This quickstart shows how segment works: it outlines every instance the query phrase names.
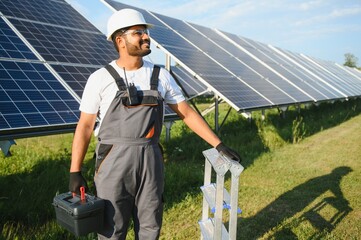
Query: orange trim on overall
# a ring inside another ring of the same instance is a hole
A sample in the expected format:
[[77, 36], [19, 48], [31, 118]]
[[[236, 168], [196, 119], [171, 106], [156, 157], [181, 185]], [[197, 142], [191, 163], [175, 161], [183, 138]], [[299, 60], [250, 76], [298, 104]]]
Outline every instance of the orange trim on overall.
[[149, 139], [153, 137], [155, 130], [155, 126], [153, 126], [149, 131], [147, 135], [146, 134], [145, 138]]

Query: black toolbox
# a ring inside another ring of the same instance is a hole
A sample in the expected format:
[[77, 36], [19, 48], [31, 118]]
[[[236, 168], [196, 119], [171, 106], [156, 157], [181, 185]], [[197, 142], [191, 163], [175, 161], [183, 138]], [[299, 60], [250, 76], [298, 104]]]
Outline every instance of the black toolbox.
[[73, 196], [71, 192], [63, 193], [55, 196], [52, 203], [55, 209], [57, 221], [60, 225], [64, 227], [75, 235], [78, 236], [83, 236], [89, 233], [93, 232], [97, 232], [101, 230], [103, 226], [104, 210], [104, 200], [94, 196], [85, 193], [85, 199], [81, 200], [80, 196]]

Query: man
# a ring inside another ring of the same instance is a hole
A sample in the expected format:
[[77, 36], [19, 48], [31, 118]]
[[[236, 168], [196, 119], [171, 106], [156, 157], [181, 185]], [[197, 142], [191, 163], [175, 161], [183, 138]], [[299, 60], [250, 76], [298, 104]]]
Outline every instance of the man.
[[164, 68], [158, 69], [150, 62], [143, 60], [143, 56], [150, 54], [150, 41], [148, 29], [152, 25], [145, 22], [141, 13], [132, 9], [123, 9], [113, 14], [108, 21], [108, 30], [107, 39], [113, 42], [116, 49], [119, 53], [119, 58], [104, 68], [99, 69], [90, 76], [85, 87], [80, 107], [81, 115], [75, 133], [72, 148], [72, 157], [69, 186], [70, 191], [78, 193], [80, 186], [86, 186], [86, 182], [81, 173], [81, 166], [98, 116], [100, 121], [94, 132], [98, 139], [96, 150], [96, 172], [94, 178], [98, 197], [106, 200], [105, 211], [105, 227], [98, 235], [98, 239], [125, 239], [130, 219], [133, 218], [136, 239], [158, 239], [162, 222], [163, 204], [162, 199], [164, 183], [162, 154], [159, 145], [159, 139], [162, 127], [164, 110], [163, 103], [167, 103], [192, 130], [223, 154], [240, 161], [239, 155], [224, 145], [212, 131], [206, 123], [186, 102], [179, 88], [169, 73]]

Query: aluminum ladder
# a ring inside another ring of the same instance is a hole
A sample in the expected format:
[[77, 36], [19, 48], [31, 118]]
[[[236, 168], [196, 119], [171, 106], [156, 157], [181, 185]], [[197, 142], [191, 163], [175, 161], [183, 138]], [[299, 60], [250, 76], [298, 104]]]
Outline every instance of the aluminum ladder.
[[[237, 230], [237, 215], [241, 213], [241, 209], [237, 206], [238, 202], [239, 177], [244, 168], [239, 162], [230, 159], [220, 154], [215, 148], [211, 148], [202, 152], [205, 157], [205, 165], [204, 184], [201, 188], [203, 195], [203, 203], [202, 218], [199, 222], [201, 233], [201, 239], [208, 240], [236, 240]], [[231, 174], [231, 184], [230, 195], [224, 187], [224, 178], [228, 170]], [[229, 209], [229, 223], [228, 232], [222, 221], [223, 215], [223, 209]], [[216, 183], [211, 183], [212, 169], [216, 172]], [[212, 213], [213, 217], [209, 217], [210, 212]]]

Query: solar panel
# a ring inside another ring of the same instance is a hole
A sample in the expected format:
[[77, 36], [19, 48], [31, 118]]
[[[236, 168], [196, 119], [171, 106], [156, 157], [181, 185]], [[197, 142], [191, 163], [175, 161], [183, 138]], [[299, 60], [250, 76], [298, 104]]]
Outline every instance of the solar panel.
[[320, 70], [313, 64], [311, 64], [297, 54], [292, 52], [277, 48], [273, 48], [278, 50], [277, 51], [296, 63], [305, 71], [306, 71], [317, 79], [321, 84], [326, 85], [331, 92], [337, 97], [334, 98], [347, 98], [347, 94], [346, 94], [334, 85], [334, 81], [331, 76], [330, 76], [321, 70]]
[[171, 68], [171, 69], [173, 73], [180, 82], [180, 84], [184, 89], [187, 95], [191, 97], [195, 97], [201, 95], [203, 95], [207, 90], [206, 86], [189, 74], [186, 70], [179, 66], [175, 66]]
[[[265, 73], [261, 68], [260, 72], [264, 72], [265, 76], [271, 76], [270, 80], [275, 83], [286, 91], [300, 102], [315, 101], [324, 100], [328, 98], [319, 90], [313, 86], [315, 84], [310, 84], [304, 77], [300, 77], [300, 74], [293, 70], [291, 66], [287, 61], [279, 59], [272, 53], [271, 49], [264, 44], [232, 34], [223, 32], [219, 33], [229, 39], [229, 41], [237, 46], [245, 53], [251, 56], [259, 62], [263, 63], [263, 65], [270, 70]], [[269, 71], [275, 72], [271, 75]], [[248, 64], [248, 57], [246, 61]], [[251, 62], [255, 62], [254, 60]], [[292, 86], [291, 88], [288, 86]]]
[[322, 101], [334, 98], [335, 96], [331, 94], [321, 85], [316, 81], [314, 77], [301, 69], [297, 65], [293, 64], [285, 58], [278, 54], [270, 48], [265, 44], [249, 39], [242, 37], [236, 36], [238, 37], [229, 36], [230, 38], [248, 51], [254, 54], [278, 72], [280, 73], [290, 81], [300, 88], [309, 95], [316, 101]]
[[[249, 84], [253, 86], [270, 100], [276, 104], [288, 104], [296, 102], [304, 102], [313, 101], [313, 99], [282, 76], [263, 62], [247, 52], [244, 52], [238, 45], [232, 44], [226, 39], [215, 31], [208, 28], [193, 24], [191, 25], [209, 39], [217, 45], [207, 44], [202, 44], [209, 50], [205, 50], [212, 53], [212, 57], [219, 59], [219, 62]], [[219, 57], [226, 54], [225, 53], [231, 56], [224, 60]], [[222, 51], [215, 51], [211, 49], [222, 49]]]
[[42, 62], [40, 62], [33, 52], [28, 47], [17, 35], [9, 25], [6, 18], [3, 15], [0, 19], [0, 29], [1, 33], [0, 42], [0, 52], [1, 56], [0, 65], [0, 140], [10, 139], [16, 137], [23, 137], [46, 132], [61, 132], [74, 127], [78, 120], [79, 113], [77, 100], [73, 97]]
[[34, 54], [24, 43], [16, 34], [6, 23], [1, 17], [0, 19], [0, 58], [21, 59], [37, 60], [37, 58]]
[[[79, 115], [77, 96], [80, 97], [88, 77], [92, 72], [118, 57], [111, 43], [105, 41], [105, 36], [63, 0], [31, 0], [27, 1], [17, 0], [1, 0], [0, 5], [1, 18], [0, 23], [1, 30], [0, 43], [1, 81], [0, 132], [13, 135], [30, 134], [34, 129], [39, 132], [43, 130], [58, 131], [62, 128], [74, 127]], [[316, 64], [296, 54], [263, 46], [261, 51], [253, 46], [257, 44], [242, 43], [248, 50], [244, 51], [231, 44], [214, 31], [204, 27], [188, 23], [172, 18], [139, 9], [148, 21], [156, 26], [151, 31], [152, 40], [173, 57], [184, 69], [175, 68], [174, 72], [181, 82], [189, 80], [202, 82], [198, 85], [189, 84], [184, 86], [194, 95], [203, 88], [211, 89], [225, 100], [238, 111], [269, 107], [306, 101], [341, 98], [358, 95], [359, 85], [354, 76], [360, 76], [357, 71], [346, 69], [350, 76], [343, 73], [323, 62]], [[107, 0], [114, 8], [119, 9], [130, 6], [113, 1]], [[174, 114], [168, 107], [165, 113], [173, 118]]]
[[112, 44], [104, 39], [104, 35], [99, 32], [89, 32], [81, 30], [64, 28], [63, 26], [57, 25], [51, 25], [14, 19], [9, 19], [17, 29], [46, 61], [51, 62], [72, 63], [77, 64], [102, 66], [117, 57], [117, 55]]
[[326, 61], [303, 55], [302, 56], [304, 57], [310, 61], [311, 61], [317, 65], [325, 71], [329, 72], [331, 74], [337, 78], [337, 82], [342, 84], [342, 85], [345, 89], [353, 95], [349, 95], [351, 96], [357, 96], [361, 95], [361, 82], [358, 78], [347, 72], [344, 68], [344, 67], [340, 68], [335, 65], [334, 63]]
[[326, 82], [333, 86], [336, 89], [346, 97], [352, 96], [353, 95], [352, 91], [348, 86], [343, 83], [345, 82], [339, 80], [336, 76], [327, 71], [324, 71], [320, 66], [313, 63], [314, 62], [309, 61], [301, 56], [302, 55], [292, 53], [293, 57], [303, 64], [305, 66], [310, 70], [312, 71]]
[[[259, 92], [243, 81], [240, 81], [238, 77], [222, 66], [213, 59], [201, 49], [168, 26], [162, 23], [159, 19], [165, 20], [168, 25], [171, 21], [174, 28], [177, 24], [184, 25], [181, 21], [157, 14], [151, 14], [143, 9], [135, 8], [136, 9], [143, 13], [144, 16], [147, 21], [155, 25], [155, 27], [151, 29], [151, 39], [164, 48], [162, 49], [174, 57], [174, 59], [206, 85], [220, 96], [238, 111], [242, 109], [250, 109], [270, 106], [274, 104]], [[132, 7], [128, 5], [113, 1], [106, 0], [105, 2], [115, 9], [119, 10], [119, 9]]]
[[[0, 50], [1, 62], [1, 113], [0, 126], [1, 138], [5, 139], [37, 135], [46, 132], [62, 132], [73, 130], [78, 120], [79, 112], [79, 102], [57, 78], [49, 65], [45, 66], [42, 61], [56, 61], [54, 64], [58, 70], [63, 62], [69, 63], [75, 67], [67, 66], [63, 67], [59, 75], [68, 76], [67, 80], [71, 79], [70, 86], [77, 82], [78, 86], [73, 88], [80, 97], [85, 84], [85, 80], [90, 74], [89, 67], [80, 67], [75, 65], [90, 55], [88, 50], [84, 49], [82, 42], [77, 45], [65, 40], [72, 33], [78, 32], [77, 36], [85, 38], [84, 32], [103, 40], [104, 36], [93, 26], [65, 2], [59, 1], [51, 1], [44, 3], [44, 1], [18, 1], [1, 1], [0, 6], [2, 17], [0, 22], [2, 34], [0, 40], [1, 46]], [[42, 59], [38, 59], [14, 30], [18, 32], [29, 41]], [[100, 60], [104, 51], [100, 51], [92, 46], [85, 45], [98, 53], [93, 57]], [[79, 68], [81, 73], [69, 77], [72, 72], [63, 70]], [[81, 27], [85, 32], [79, 31], [74, 27]], [[85, 62], [89, 64], [94, 64], [94, 62]], [[92, 70], [97, 69], [92, 66]], [[98, 31], [93, 33], [89, 31]], [[61, 42], [63, 47], [59, 46]]]
[[35, 133], [54, 131], [60, 127], [64, 130], [70, 128], [74, 128], [79, 116], [78, 103], [74, 97], [59, 82], [42, 63], [36, 63], [7, 60], [0, 60], [0, 140], [12, 138], [29, 136]]
[[25, 0], [1, 0], [0, 5], [1, 13], [5, 16], [21, 19], [33, 21], [41, 23], [45, 25], [60, 25], [67, 28], [80, 29], [95, 32], [99, 32], [94, 26], [67, 3], [63, 0]]
[[[268, 75], [260, 74], [260, 70], [267, 70], [261, 65], [253, 59], [250, 58], [246, 63], [239, 59], [234, 59], [239, 51], [240, 50], [235, 47], [226, 52], [212, 41], [216, 40], [218, 44], [223, 42], [217, 40], [222, 39], [222, 37], [215, 33], [210, 29], [201, 26], [191, 25], [194, 27], [196, 26], [198, 30], [202, 30], [204, 34], [200, 34], [184, 22], [178, 20], [166, 18], [160, 15], [156, 15], [176, 31], [181, 33], [184, 37], [195, 45], [204, 52], [212, 59], [222, 67], [228, 70], [230, 75], [231, 74], [236, 77], [233, 81], [241, 81], [255, 89], [276, 105], [281, 105], [293, 103], [297, 101], [267, 78], [271, 78], [272, 72], [268, 72]], [[222, 88], [223, 83], [223, 79], [219, 79], [213, 86], [218, 90]], [[234, 93], [229, 94], [238, 94], [237, 89], [233, 88]], [[276, 81], [277, 77], [273, 79]], [[232, 46], [229, 43], [228, 46]]]
[[[73, 130], [78, 120], [79, 113], [78, 109], [79, 103], [75, 96], [81, 97], [84, 88], [89, 75], [112, 60], [118, 57], [113, 45], [106, 40], [105, 36], [67, 3], [61, 0], [49, 1], [38, 0], [24, 1], [17, 0], [11, 1], [5, 0], [0, 2], [1, 19], [0, 54], [2, 66], [1, 91], [7, 93], [1, 96], [1, 120], [0, 127], [1, 137], [6, 139], [36, 135], [43, 131], [52, 132], [57, 132]], [[166, 112], [173, 120], [176, 114], [167, 107]], [[22, 68], [14, 71], [10, 62]], [[27, 90], [20, 91], [19, 84]], [[14, 59], [19, 59], [24, 62], [15, 61]]]
[[83, 92], [84, 88], [89, 76], [100, 67], [83, 66], [71, 65], [62, 64], [58, 65], [54, 64], [51, 64], [51, 66], [61, 77], [70, 87], [79, 97], [81, 97]]
[[170, 55], [193, 76], [198, 79], [224, 99], [237, 110], [248, 110], [296, 103], [339, 99], [360, 95], [360, 88], [358, 80], [359, 73], [348, 69], [341, 70], [327, 62], [311, 59], [299, 54], [277, 48], [231, 34], [208, 28], [137, 8], [111, 0], [102, 0], [114, 10], [132, 7], [142, 12], [146, 20], [156, 26], [151, 31], [152, 40], [156, 42], [157, 46]]
[[45, 2], [41, 0], [33, 0], [24, 2], [19, 0], [11, 1], [6, 0], [1, 2], [0, 6], [3, 14], [7, 16], [10, 22], [29, 43], [40, 56], [42, 61], [48, 62], [62, 80], [65, 81], [76, 94], [81, 97], [87, 79], [91, 73], [100, 68], [112, 60], [117, 58], [117, 54], [112, 44], [105, 40], [105, 36], [91, 24], [65, 1], [60, 0], [54, 1], [50, 0]]
[[340, 68], [341, 68], [351, 74], [356, 77], [356, 78], [361, 80], [361, 71], [355, 68], [351, 68], [346, 66], [341, 66], [337, 64], [336, 65]]

